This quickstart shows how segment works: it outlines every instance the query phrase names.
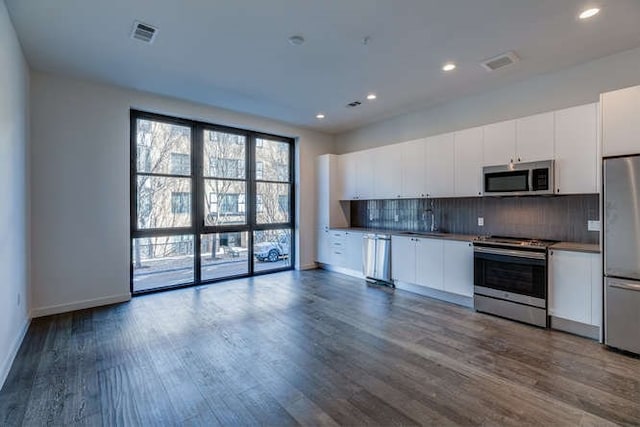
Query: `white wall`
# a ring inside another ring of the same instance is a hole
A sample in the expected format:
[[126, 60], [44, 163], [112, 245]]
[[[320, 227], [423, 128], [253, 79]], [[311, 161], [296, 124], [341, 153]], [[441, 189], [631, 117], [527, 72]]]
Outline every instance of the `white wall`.
[[28, 94], [29, 72], [13, 27], [8, 15], [4, 1], [0, 1], [0, 388], [4, 382], [28, 324], [28, 222], [28, 175], [27, 171], [28, 135]]
[[33, 72], [31, 82], [32, 160], [32, 313], [36, 316], [129, 299], [129, 112], [131, 108], [256, 130], [297, 138], [299, 196], [297, 202], [299, 236], [296, 266], [304, 268], [314, 265], [315, 239], [315, 156], [333, 151], [333, 137], [264, 119], [150, 94], [80, 80]]
[[640, 84], [640, 48], [623, 52], [556, 72], [546, 74], [493, 91], [455, 100], [432, 108], [402, 115], [368, 125], [355, 130], [336, 136], [336, 153], [344, 153], [438, 134], [553, 110], [598, 101], [600, 93], [607, 91]]

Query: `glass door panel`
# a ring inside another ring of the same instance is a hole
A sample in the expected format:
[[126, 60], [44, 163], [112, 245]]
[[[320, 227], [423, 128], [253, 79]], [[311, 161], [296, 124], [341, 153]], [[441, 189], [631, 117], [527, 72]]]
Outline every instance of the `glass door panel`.
[[245, 275], [249, 273], [248, 252], [248, 232], [230, 232], [228, 233], [219, 233], [205, 234], [201, 235], [201, 280], [204, 281], [236, 276]]
[[132, 240], [133, 292], [147, 291], [152, 289], [194, 283], [194, 263], [193, 256], [194, 252], [193, 235], [173, 235], [171, 236], [161, 236], [137, 238]]
[[260, 272], [283, 269], [291, 267], [291, 256], [292, 242], [290, 229], [277, 229], [273, 230], [260, 230], [254, 232], [254, 272]]

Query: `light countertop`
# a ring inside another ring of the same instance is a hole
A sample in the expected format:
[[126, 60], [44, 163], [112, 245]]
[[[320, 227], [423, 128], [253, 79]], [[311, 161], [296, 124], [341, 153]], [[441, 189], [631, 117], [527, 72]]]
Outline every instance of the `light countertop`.
[[[479, 236], [475, 235], [470, 235], [450, 233], [434, 232], [418, 232], [395, 230], [371, 228], [353, 227], [337, 227], [330, 229], [363, 233], [367, 233], [388, 234], [398, 236], [420, 237], [427, 238], [435, 238], [447, 240], [474, 242]], [[592, 244], [573, 242], [560, 242], [551, 246], [550, 249], [555, 250], [561, 250], [579, 252], [596, 253], [600, 253], [600, 246], [597, 244]]]

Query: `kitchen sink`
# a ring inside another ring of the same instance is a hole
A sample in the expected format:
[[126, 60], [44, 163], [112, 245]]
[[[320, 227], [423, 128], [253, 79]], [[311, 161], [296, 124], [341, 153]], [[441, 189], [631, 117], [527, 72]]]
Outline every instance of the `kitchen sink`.
[[448, 234], [449, 233], [439, 232], [416, 232], [409, 231], [405, 232], [402, 232], [398, 233], [399, 235], [414, 236], [443, 236]]

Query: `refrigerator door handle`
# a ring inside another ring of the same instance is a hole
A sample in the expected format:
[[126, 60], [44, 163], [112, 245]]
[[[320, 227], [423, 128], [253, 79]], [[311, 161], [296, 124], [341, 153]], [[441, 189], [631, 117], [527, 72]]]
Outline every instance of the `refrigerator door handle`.
[[631, 284], [619, 283], [615, 282], [608, 285], [611, 287], [633, 291], [640, 292], [640, 284]]

